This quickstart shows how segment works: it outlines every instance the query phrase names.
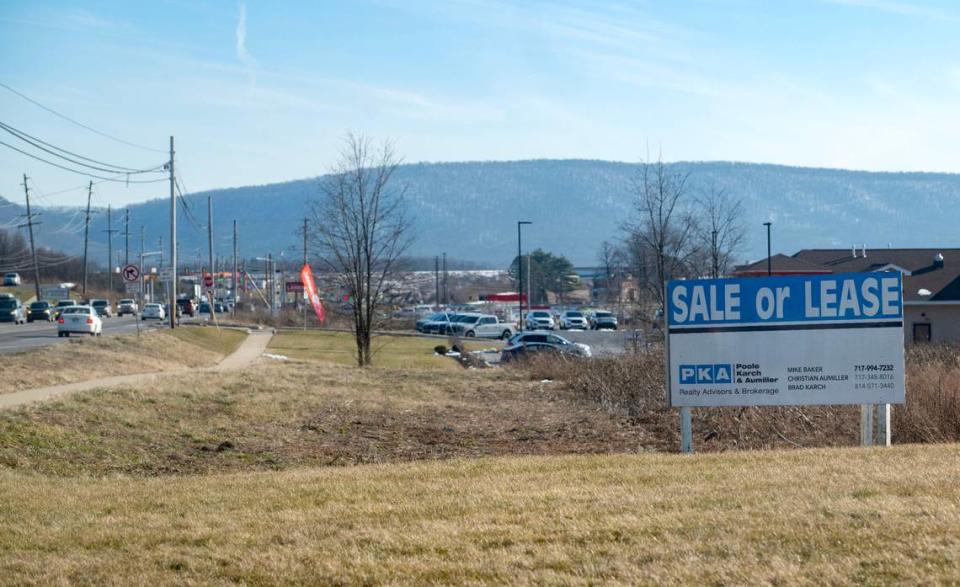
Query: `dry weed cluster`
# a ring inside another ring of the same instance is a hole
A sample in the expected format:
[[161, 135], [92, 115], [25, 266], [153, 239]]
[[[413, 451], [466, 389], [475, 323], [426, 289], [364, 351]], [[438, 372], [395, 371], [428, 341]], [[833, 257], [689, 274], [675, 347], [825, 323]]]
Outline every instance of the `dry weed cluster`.
[[[677, 446], [677, 414], [666, 407], [664, 354], [662, 346], [651, 346], [617, 358], [602, 358], [586, 361], [566, 356], [535, 356], [523, 364], [524, 373], [532, 379], [549, 379], [562, 381], [580, 396], [598, 404], [610, 412], [624, 415], [656, 434], [664, 445]], [[856, 445], [859, 441], [859, 406], [812, 406], [808, 407], [786, 407], [695, 409], [693, 413], [698, 450]], [[953, 345], [909, 346], [906, 352], [906, 405], [893, 407], [893, 441], [897, 443], [928, 442], [955, 442], [960, 440], [960, 349]]]

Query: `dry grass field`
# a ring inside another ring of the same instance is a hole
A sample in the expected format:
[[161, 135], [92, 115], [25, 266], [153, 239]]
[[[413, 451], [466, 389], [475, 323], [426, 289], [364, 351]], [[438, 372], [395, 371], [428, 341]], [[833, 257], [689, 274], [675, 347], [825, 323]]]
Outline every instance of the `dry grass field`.
[[666, 448], [621, 416], [610, 414], [559, 386], [508, 378], [496, 370], [465, 370], [449, 358], [437, 358], [451, 363], [457, 370], [363, 369], [320, 362], [271, 362], [237, 372], [187, 374], [164, 378], [164, 389], [133, 386], [81, 393], [52, 402], [0, 412], [0, 467], [56, 475], [141, 475], [192, 474], [329, 465], [337, 466], [479, 456], [627, 452]]
[[[342, 332], [328, 331], [282, 331], [272, 340], [269, 348], [271, 352], [302, 360], [329, 362], [346, 365], [356, 365], [356, 347], [351, 334]], [[456, 362], [432, 352], [437, 345], [450, 346], [447, 340], [436, 338], [422, 338], [409, 336], [375, 335], [372, 342], [372, 347], [375, 351], [373, 362], [375, 368], [391, 368], [460, 371]], [[497, 348], [503, 345], [499, 341], [485, 340], [462, 341], [467, 351], [488, 348]]]
[[[892, 448], [728, 451], [732, 448], [781, 446], [784, 437], [810, 444], [844, 444], [857, 433], [845, 412], [794, 410], [700, 411], [697, 447], [720, 453], [691, 455], [662, 454], [676, 449], [676, 415], [662, 408], [656, 382], [663, 375], [655, 353], [612, 362], [531, 364], [516, 370], [468, 369], [431, 352], [436, 341], [384, 336], [379, 366], [363, 370], [349, 366], [349, 336], [327, 333], [286, 333], [275, 339], [270, 351], [289, 357], [226, 373], [186, 373], [164, 378], [162, 387], [144, 385], [94, 391], [0, 412], [0, 584], [273, 584], [598, 584], [899, 584], [960, 583], [960, 446], [943, 444], [905, 445]], [[915, 399], [898, 417], [904, 429], [954, 404], [956, 360], [948, 349], [911, 355], [908, 382]], [[165, 344], [219, 356], [235, 347], [211, 327], [153, 334]], [[947, 412], [926, 427], [947, 430], [953, 420]]]
[[178, 584], [600, 584], [947, 584], [960, 582], [960, 451], [956, 446], [932, 445], [867, 450], [845, 449], [700, 455], [641, 455], [502, 458], [219, 475], [152, 478], [60, 478], [0, 470], [0, 574], [7, 583]]
[[4, 357], [2, 369], [4, 377], [0, 381], [0, 394], [22, 390], [133, 373], [159, 372], [189, 367], [200, 367], [213, 365], [236, 348], [247, 335], [241, 331], [200, 327], [183, 327], [173, 330], [144, 331], [141, 335], [131, 334], [90, 338], [72, 338], [65, 342], [33, 351]]

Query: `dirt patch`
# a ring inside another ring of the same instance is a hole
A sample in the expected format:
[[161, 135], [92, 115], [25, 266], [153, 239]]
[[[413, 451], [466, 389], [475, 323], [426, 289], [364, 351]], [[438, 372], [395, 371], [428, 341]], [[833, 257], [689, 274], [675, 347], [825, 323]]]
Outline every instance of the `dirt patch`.
[[60, 401], [10, 410], [0, 415], [0, 467], [59, 475], [124, 473], [146, 475], [291, 468], [308, 465], [345, 465], [482, 456], [630, 452], [652, 449], [653, 440], [625, 417], [609, 414], [558, 385], [505, 379], [495, 370], [461, 370], [453, 373], [379, 369], [361, 370], [333, 365], [288, 362], [210, 376], [191, 374], [164, 378], [163, 389], [133, 388], [87, 392]]

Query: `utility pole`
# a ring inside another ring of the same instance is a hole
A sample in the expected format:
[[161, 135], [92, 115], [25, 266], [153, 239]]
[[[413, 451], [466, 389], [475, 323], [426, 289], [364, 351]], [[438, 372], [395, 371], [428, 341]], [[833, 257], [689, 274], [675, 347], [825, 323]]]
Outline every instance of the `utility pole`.
[[448, 286], [448, 277], [446, 256], [446, 252], [442, 252], [442, 259], [443, 287], [442, 286], [444, 303], [446, 305], [450, 304], [449, 303]]
[[719, 254], [717, 249], [718, 245], [717, 239], [718, 237], [718, 232], [715, 228], [712, 232], [711, 248], [712, 266], [712, 277], [715, 279], [719, 277]]
[[[518, 221], [517, 225], [518, 243], [517, 268], [518, 274], [518, 294], [519, 316], [518, 328], [522, 330], [525, 328], [523, 318], [523, 267], [522, 250], [521, 229], [523, 225], [531, 225], [532, 221]], [[530, 299], [528, 295], [528, 308], [529, 310]]]
[[176, 206], [175, 182], [174, 167], [174, 137], [170, 135], [169, 156], [169, 179], [170, 201], [170, 241], [172, 276], [170, 303], [170, 328], [176, 328], [176, 297], [178, 280], [177, 273]]
[[144, 226], [142, 223], [140, 229], [139, 265], [140, 274], [139, 285], [140, 311], [142, 312], [145, 301], [144, 280], [145, 267], [144, 266], [144, 243], [145, 239]]
[[[215, 271], [213, 249], [213, 244], [212, 227], [213, 223], [212, 208], [212, 197], [208, 196], [208, 245], [208, 253], [209, 267], [211, 275], [211, 279], [215, 280]], [[208, 302], [210, 307], [211, 315], [215, 321], [215, 300], [216, 282], [213, 281], [213, 286], [208, 292]]]
[[772, 275], [771, 242], [771, 221], [763, 223], [767, 230], [767, 250], [768, 254], [767, 261], [767, 265], [768, 277]]
[[32, 258], [33, 258], [35, 285], [35, 292], [38, 302], [41, 298], [40, 287], [40, 279], [38, 262], [35, 245], [33, 228], [34, 224], [30, 203], [28, 182], [28, 178], [25, 173], [23, 176], [23, 184], [25, 192], [26, 202], [26, 215], [27, 221], [26, 226], [28, 227]]
[[435, 295], [435, 309], [439, 312], [440, 304], [440, 289], [439, 266], [439, 256], [435, 256], [435, 286], [436, 290]]
[[233, 314], [235, 317], [237, 310], [238, 288], [238, 265], [237, 242], [237, 229], [236, 220], [233, 220], [233, 269], [232, 282]]
[[233, 222], [233, 278], [231, 279], [233, 290], [233, 315], [237, 316], [237, 222], [235, 219]]
[[129, 238], [130, 234], [129, 229], [129, 222], [130, 218], [129, 211], [129, 206], [125, 210], [124, 234], [125, 238], [125, 252], [124, 265], [129, 265]]
[[92, 194], [92, 179], [88, 185], [88, 195], [85, 220], [84, 243], [83, 268], [83, 293], [87, 294], [87, 285], [88, 267], [87, 263], [88, 257], [88, 243], [90, 219], [90, 210]]
[[267, 270], [268, 268], [267, 281], [267, 285], [269, 289], [269, 294], [268, 299], [270, 306], [270, 315], [274, 316], [275, 296], [274, 273], [272, 253], [268, 253]]
[[208, 244], [208, 261], [211, 272], [215, 271], [214, 270], [213, 237], [212, 232], [213, 219], [212, 214], [212, 197], [208, 196]]
[[107, 233], [108, 243], [108, 295], [112, 295], [113, 291], [113, 265], [114, 261], [112, 257], [112, 241], [113, 233], [118, 231], [112, 229], [112, 209], [110, 204], [108, 204], [107, 221], [107, 229], [103, 232]]

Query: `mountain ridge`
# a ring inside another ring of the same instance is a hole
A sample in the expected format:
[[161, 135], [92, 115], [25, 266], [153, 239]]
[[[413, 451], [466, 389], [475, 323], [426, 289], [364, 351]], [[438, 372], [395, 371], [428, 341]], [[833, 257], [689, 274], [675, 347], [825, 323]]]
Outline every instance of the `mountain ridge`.
[[[641, 166], [637, 163], [589, 159], [532, 159], [516, 161], [411, 163], [399, 166], [395, 178], [408, 186], [408, 205], [419, 237], [410, 254], [427, 257], [446, 252], [452, 258], [486, 263], [493, 267], [504, 267], [516, 253], [516, 220], [534, 220], [524, 231], [524, 246], [539, 247], [568, 256], [577, 266], [594, 264], [601, 241], [620, 238], [620, 226], [632, 216], [631, 184]], [[765, 256], [764, 220], [772, 220], [774, 249], [789, 254], [801, 248], [843, 248], [864, 243], [873, 248], [889, 244], [923, 247], [953, 245], [951, 219], [960, 203], [960, 175], [942, 172], [909, 171], [883, 172], [728, 161], [667, 162], [668, 170], [689, 174], [692, 193], [714, 185], [743, 200], [749, 239], [739, 258], [745, 261]], [[249, 257], [270, 252], [299, 258], [297, 231], [318, 191], [319, 176], [281, 182], [210, 190], [186, 195], [195, 223], [181, 206], [177, 216], [182, 259], [206, 259], [206, 196], [213, 197], [217, 254], [231, 255], [231, 220], [238, 219], [242, 255]], [[72, 252], [82, 251], [82, 221], [77, 231], [77, 207], [42, 207], [45, 225], [38, 233], [39, 244]], [[156, 248], [158, 236], [168, 237], [169, 200], [161, 198], [131, 205], [131, 256], [139, 249], [139, 224], [145, 225], [148, 251]], [[101, 210], [91, 222], [91, 255], [105, 257], [105, 218]], [[0, 225], [9, 223], [21, 211], [19, 204], [0, 206]], [[122, 227], [122, 216], [116, 213], [113, 225]], [[113, 248], [123, 250], [123, 238], [116, 239]]]

